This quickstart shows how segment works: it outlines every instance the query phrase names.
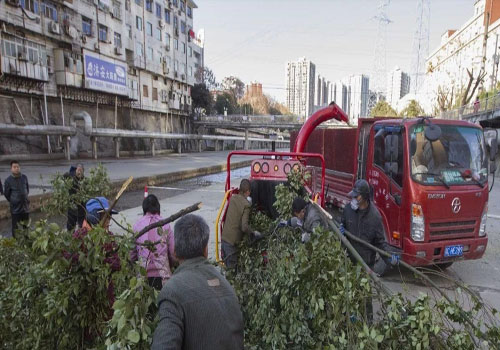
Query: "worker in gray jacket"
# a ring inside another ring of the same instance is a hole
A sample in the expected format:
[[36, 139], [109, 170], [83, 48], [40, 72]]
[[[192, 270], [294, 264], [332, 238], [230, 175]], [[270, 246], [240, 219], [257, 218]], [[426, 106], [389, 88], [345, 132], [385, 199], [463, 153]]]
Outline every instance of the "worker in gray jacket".
[[306, 242], [310, 240], [310, 235], [316, 227], [328, 228], [328, 224], [327, 223], [317, 208], [311, 203], [307, 203], [304, 199], [300, 197], [296, 197], [292, 203], [292, 211], [293, 217], [298, 218], [295, 220], [289, 220], [289, 226], [297, 226], [301, 227], [304, 232], [302, 236], [302, 241]]
[[4, 184], [4, 195], [10, 205], [11, 216], [12, 220], [12, 236], [15, 237], [15, 232], [17, 229], [19, 223], [26, 224], [29, 220], [29, 201], [28, 197], [29, 193], [29, 184], [26, 175], [22, 174], [19, 163], [18, 161], [13, 160], [11, 163], [11, 175], [6, 180]]
[[183, 217], [176, 222], [174, 229], [174, 252], [180, 264], [162, 290], [158, 298], [159, 316], [159, 322], [153, 337], [152, 350], [236, 350], [243, 349], [243, 319], [239, 303], [233, 288], [214, 266], [206, 258], [208, 254], [207, 246], [209, 238], [209, 227], [201, 217], [191, 214]]

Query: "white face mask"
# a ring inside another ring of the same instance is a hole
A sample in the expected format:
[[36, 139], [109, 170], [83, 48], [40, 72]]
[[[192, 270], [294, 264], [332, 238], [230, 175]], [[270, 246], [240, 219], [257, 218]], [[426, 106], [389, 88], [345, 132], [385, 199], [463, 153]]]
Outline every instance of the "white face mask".
[[352, 209], [354, 210], [358, 210], [359, 206], [359, 200], [358, 202], [357, 198], [352, 198], [351, 202], [350, 204]]
[[250, 204], [252, 204], [252, 197], [248, 196], [247, 199]]

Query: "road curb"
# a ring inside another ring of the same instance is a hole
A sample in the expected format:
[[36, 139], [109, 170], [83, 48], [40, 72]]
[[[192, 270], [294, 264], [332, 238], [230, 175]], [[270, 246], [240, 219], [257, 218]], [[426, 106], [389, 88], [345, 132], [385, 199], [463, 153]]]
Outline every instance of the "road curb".
[[[146, 186], [152, 186], [160, 184], [167, 184], [192, 178], [222, 172], [227, 170], [227, 163], [204, 167], [173, 172], [149, 176], [135, 178], [128, 187], [127, 191], [134, 191], [142, 189]], [[30, 212], [38, 212], [43, 206], [46, 201], [48, 201], [52, 195], [51, 191], [46, 193], [30, 196]], [[9, 203], [3, 200], [0, 204], [0, 220], [4, 220], [10, 218], [10, 212]], [[125, 181], [125, 179], [112, 181], [112, 191], [114, 195], [118, 192]], [[231, 163], [231, 169], [240, 168], [251, 165], [251, 160], [237, 162]]]

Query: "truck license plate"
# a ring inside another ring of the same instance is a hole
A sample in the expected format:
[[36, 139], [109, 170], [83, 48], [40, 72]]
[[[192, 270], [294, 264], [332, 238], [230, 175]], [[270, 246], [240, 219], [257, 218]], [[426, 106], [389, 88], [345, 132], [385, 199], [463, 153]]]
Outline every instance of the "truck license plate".
[[444, 257], [449, 257], [462, 256], [463, 254], [463, 245], [455, 245], [453, 246], [446, 246], [445, 249], [444, 253]]

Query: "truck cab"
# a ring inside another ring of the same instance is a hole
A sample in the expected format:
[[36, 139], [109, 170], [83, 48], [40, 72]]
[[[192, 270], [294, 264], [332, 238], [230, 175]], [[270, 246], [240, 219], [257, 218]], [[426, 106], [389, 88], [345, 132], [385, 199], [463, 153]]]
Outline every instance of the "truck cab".
[[434, 120], [421, 118], [411, 120], [403, 119], [381, 120], [360, 122], [360, 130], [365, 125], [373, 124], [361, 141], [367, 149], [361, 148], [362, 154], [358, 163], [358, 174], [363, 174], [373, 189], [373, 200], [383, 217], [388, 243], [403, 250], [403, 259], [413, 265], [448, 264], [457, 259], [478, 259], [483, 255], [487, 245], [486, 224], [488, 196], [488, 159], [482, 129], [478, 126], [464, 121]]

